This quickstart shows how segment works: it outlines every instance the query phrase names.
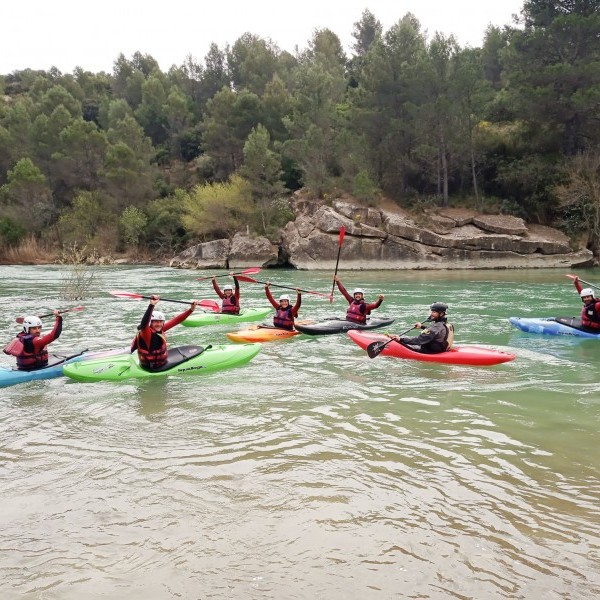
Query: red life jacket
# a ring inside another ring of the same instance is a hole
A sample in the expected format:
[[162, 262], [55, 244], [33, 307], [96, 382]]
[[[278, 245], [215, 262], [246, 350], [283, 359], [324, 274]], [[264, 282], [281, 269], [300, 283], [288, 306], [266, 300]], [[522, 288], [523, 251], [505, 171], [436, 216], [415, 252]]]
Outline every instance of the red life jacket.
[[600, 306], [600, 301], [595, 300], [591, 303], [583, 306], [581, 314], [581, 321], [583, 326], [594, 329], [600, 329], [600, 314], [599, 310]]
[[15, 356], [18, 370], [29, 371], [38, 369], [48, 365], [48, 353], [47, 346], [45, 346], [37, 352], [27, 352], [25, 348], [29, 341], [33, 341], [34, 336], [22, 332], [18, 334], [16, 338], [3, 350], [8, 354]]
[[152, 332], [151, 341], [151, 346], [155, 344], [152, 343], [158, 339], [154, 336], [157, 336], [161, 342], [160, 346], [154, 349], [148, 349], [142, 336], [138, 333], [137, 340], [137, 347], [140, 366], [149, 370], [154, 370], [163, 366], [167, 363], [168, 358], [167, 341], [165, 335], [160, 333]]
[[366, 323], [366, 307], [364, 312], [361, 310], [366, 304], [364, 300], [357, 301], [353, 300], [349, 305], [346, 315], [346, 320], [357, 323], [364, 324]]
[[277, 327], [288, 330], [294, 330], [294, 318], [291, 305], [284, 309], [280, 306], [276, 309], [276, 313], [273, 319], [273, 324]]
[[230, 297], [223, 297], [222, 302], [221, 312], [231, 314], [239, 314], [239, 306], [236, 301], [236, 297], [233, 293]]

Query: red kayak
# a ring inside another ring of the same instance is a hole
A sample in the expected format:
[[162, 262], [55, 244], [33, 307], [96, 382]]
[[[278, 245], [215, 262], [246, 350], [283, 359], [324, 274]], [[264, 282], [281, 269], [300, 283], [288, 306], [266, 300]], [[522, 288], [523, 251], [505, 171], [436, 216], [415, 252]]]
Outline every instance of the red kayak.
[[[392, 341], [382, 350], [381, 355], [404, 359], [451, 364], [479, 366], [488, 366], [508, 362], [515, 359], [515, 354], [473, 345], [454, 346], [450, 351], [434, 354], [427, 354], [416, 352], [397, 342]], [[357, 330], [349, 330], [348, 335], [357, 345], [366, 350], [368, 345], [374, 342], [389, 342], [390, 338], [385, 335]]]

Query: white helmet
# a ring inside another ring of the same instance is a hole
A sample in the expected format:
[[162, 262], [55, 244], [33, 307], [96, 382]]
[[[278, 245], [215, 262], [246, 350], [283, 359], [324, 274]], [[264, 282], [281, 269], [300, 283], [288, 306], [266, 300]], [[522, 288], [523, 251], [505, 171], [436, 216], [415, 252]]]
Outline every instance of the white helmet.
[[287, 294], [282, 294], [281, 296], [280, 294], [279, 300], [280, 302], [284, 300], [288, 300], [286, 301], [290, 302], [290, 296]]
[[352, 297], [353, 296], [358, 293], [359, 293], [364, 296], [364, 290], [361, 288], [355, 288], [352, 293]]
[[42, 327], [42, 322], [40, 318], [36, 316], [29, 315], [24, 317], [23, 322], [23, 332], [28, 333], [31, 327]]
[[153, 311], [152, 318], [151, 316], [151, 321], [166, 321], [165, 316], [163, 312], [159, 311]]
[[590, 288], [583, 288], [580, 293], [580, 297], [583, 298], [587, 296], [592, 296], [593, 299], [594, 297], [594, 291]]
[[227, 284], [223, 287], [223, 291], [233, 291], [233, 285], [229, 284]]

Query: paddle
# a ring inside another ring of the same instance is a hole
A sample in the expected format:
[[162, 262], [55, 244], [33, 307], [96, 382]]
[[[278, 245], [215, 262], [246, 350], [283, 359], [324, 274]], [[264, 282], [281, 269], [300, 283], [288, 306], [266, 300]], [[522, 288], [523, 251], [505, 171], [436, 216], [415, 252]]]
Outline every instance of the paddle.
[[[85, 307], [83, 306], [77, 306], [68, 309], [60, 310], [58, 314], [62, 314], [73, 311], [80, 311], [85, 309]], [[40, 319], [55, 315], [53, 314], [55, 313], [46, 313], [48, 314], [38, 315]], [[24, 317], [17, 317], [15, 320], [17, 323], [22, 324], [24, 320]]]
[[600, 286], [591, 283], [581, 279], [574, 275], [567, 274], [566, 276], [571, 279], [573, 280], [578, 279], [579, 281], [580, 282], [593, 288], [598, 289], [600, 290]]
[[[108, 292], [112, 295], [116, 297], [128, 299], [152, 299], [152, 297], [130, 292], [119, 290], [115, 290]], [[217, 313], [220, 309], [217, 301], [207, 299], [205, 300], [196, 301], [198, 305], [209, 309]], [[192, 301], [184, 301], [160, 297], [160, 301], [190, 305]]]
[[[318, 295], [320, 296], [329, 297], [329, 294], [327, 294], [311, 290], [306, 290], [298, 288], [287, 286], [279, 285], [271, 283], [271, 286], [285, 289], [294, 290], [298, 290], [301, 292]], [[251, 283], [256, 283], [266, 285], [267, 282], [257, 280], [250, 277], [245, 276], [241, 275], [243, 276], [238, 276], [238, 280]]]
[[330, 304], [334, 303], [333, 302], [333, 297], [335, 286], [335, 281], [337, 274], [340, 257], [342, 245], [345, 234], [345, 226], [342, 225], [339, 232], [338, 248], [338, 252], [336, 264], [333, 278], [332, 289], [329, 298]]
[[[258, 267], [250, 267], [239, 273], [233, 273], [232, 276], [247, 275], [251, 275], [259, 273], [262, 269]], [[212, 279], [213, 276], [208, 276], [195, 279], [198, 281], [201, 281], [209, 279]], [[229, 272], [228, 274], [220, 275], [215, 276], [215, 278], [230, 276]]]
[[[389, 344], [393, 341], [398, 341], [391, 337], [390, 340], [386, 342], [378, 341], [373, 342], [366, 347], [368, 357], [372, 359], [378, 356], [385, 348]], [[399, 337], [409, 332], [416, 327], [413, 326], [412, 327], [401, 333], [394, 337]], [[423, 322], [428, 322], [429, 320], [428, 318]]]

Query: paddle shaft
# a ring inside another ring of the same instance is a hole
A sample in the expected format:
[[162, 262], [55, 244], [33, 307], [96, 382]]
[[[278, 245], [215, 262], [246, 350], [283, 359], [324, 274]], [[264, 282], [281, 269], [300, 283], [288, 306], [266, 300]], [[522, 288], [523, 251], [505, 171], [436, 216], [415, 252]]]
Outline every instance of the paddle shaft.
[[329, 294], [330, 304], [334, 303], [333, 302], [333, 296], [335, 288], [335, 281], [337, 274], [339, 263], [341, 252], [342, 245], [345, 234], [345, 226], [341, 226], [339, 234], [339, 238], [338, 245], [339, 243], [337, 258], [334, 273], [332, 285], [332, 289], [330, 295]]
[[[394, 338], [401, 337], [415, 328], [413, 324], [413, 326], [390, 339], [390, 340], [382, 344], [381, 342], [374, 342], [367, 347], [367, 352], [370, 358], [374, 358], [380, 354], [385, 348], [389, 344], [393, 341], [398, 341]], [[427, 322], [430, 320], [429, 318], [422, 322]]]
[[[82, 306], [78, 306], [68, 309], [66, 309], [58, 311], [60, 315], [72, 311], [77, 311], [82, 310], [85, 308]], [[54, 315], [54, 313], [45, 313], [47, 314], [39, 315], [38, 318], [42, 319]], [[15, 322], [22, 324], [24, 320], [24, 317], [17, 317]]]
[[[329, 297], [328, 294], [310, 290], [306, 290], [297, 288], [270, 283], [269, 285], [275, 287], [285, 289], [294, 290], [306, 293]], [[237, 277], [242, 281], [267, 285], [267, 282], [257, 280], [253, 278], [244, 276]]]
[[578, 281], [590, 287], [600, 290], [600, 286], [598, 286], [582, 279], [578, 278]]

